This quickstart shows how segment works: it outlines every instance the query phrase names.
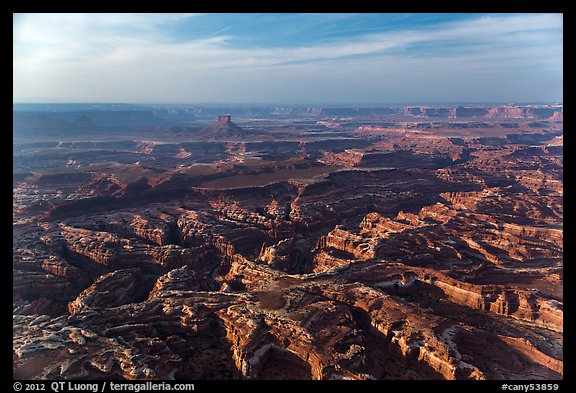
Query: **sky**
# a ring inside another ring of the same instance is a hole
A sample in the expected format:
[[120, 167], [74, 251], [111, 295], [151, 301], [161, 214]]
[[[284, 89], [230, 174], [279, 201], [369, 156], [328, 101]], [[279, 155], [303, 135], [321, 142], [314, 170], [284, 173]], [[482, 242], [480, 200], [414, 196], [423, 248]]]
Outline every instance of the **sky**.
[[44, 14], [13, 14], [13, 102], [68, 102], [183, 103], [385, 104], [452, 102], [563, 102], [563, 14], [555, 14], [172, 14]]

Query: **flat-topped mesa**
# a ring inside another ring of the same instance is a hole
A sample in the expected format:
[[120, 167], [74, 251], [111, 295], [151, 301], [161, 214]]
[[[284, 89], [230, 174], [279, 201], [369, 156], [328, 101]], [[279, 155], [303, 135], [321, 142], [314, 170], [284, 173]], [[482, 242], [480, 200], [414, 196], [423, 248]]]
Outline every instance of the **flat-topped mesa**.
[[217, 138], [224, 138], [237, 137], [246, 134], [246, 131], [234, 123], [231, 119], [231, 115], [219, 115], [217, 120], [213, 123], [202, 130], [207, 135]]
[[219, 125], [225, 125], [230, 124], [232, 123], [231, 119], [231, 115], [219, 115], [216, 124]]

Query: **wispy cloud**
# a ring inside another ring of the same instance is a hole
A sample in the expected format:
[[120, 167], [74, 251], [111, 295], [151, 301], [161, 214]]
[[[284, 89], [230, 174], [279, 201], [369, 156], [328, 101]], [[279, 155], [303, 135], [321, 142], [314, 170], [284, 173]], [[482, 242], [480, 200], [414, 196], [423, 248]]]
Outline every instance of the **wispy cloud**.
[[[347, 102], [360, 99], [394, 101], [394, 97], [405, 96], [407, 100], [434, 100], [442, 86], [454, 92], [454, 100], [471, 93], [467, 90], [458, 91], [458, 83], [471, 89], [477, 79], [479, 97], [491, 100], [522, 95], [536, 95], [536, 86], [542, 94], [542, 84], [553, 84], [546, 90], [561, 97], [563, 15], [553, 14], [498, 15], [451, 21], [424, 27], [407, 25], [385, 32], [346, 36], [293, 46], [247, 46], [245, 36], [225, 34], [234, 31], [231, 24], [204, 36], [179, 38], [168, 27], [181, 23], [194, 23], [203, 19], [201, 14], [107, 14], [85, 15], [35, 14], [16, 17], [14, 25], [14, 97], [57, 96], [105, 98], [132, 101], [294, 101], [335, 99], [334, 91], [350, 92]], [[485, 83], [490, 80], [503, 82], [513, 92], [506, 92], [494, 85], [491, 99]], [[354, 15], [333, 15], [334, 23], [354, 23]], [[405, 93], [413, 90], [412, 99]], [[413, 87], [418, 80], [421, 88]], [[524, 79], [529, 73], [532, 80]]]
[[216, 36], [225, 32], [231, 29], [232, 27], [233, 26], [228, 26], [224, 28], [217, 31], [211, 34], [214, 36]]

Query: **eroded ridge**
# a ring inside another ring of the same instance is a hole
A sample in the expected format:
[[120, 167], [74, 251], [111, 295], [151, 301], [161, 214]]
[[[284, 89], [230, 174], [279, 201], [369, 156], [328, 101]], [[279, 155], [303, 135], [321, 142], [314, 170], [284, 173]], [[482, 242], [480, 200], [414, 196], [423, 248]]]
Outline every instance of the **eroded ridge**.
[[[434, 113], [431, 108], [417, 107], [394, 111], [396, 128], [363, 118], [348, 122], [320, 117], [311, 137], [303, 127], [278, 126], [274, 133], [226, 115], [201, 130], [211, 136], [210, 141], [149, 139], [93, 142], [88, 146], [69, 141], [15, 144], [13, 272], [13, 354], [15, 378], [88, 379], [559, 379], [563, 377], [563, 165], [561, 112], [507, 107], [448, 109], [446, 116], [472, 117], [470, 122], [493, 122], [489, 136], [469, 135], [472, 124], [462, 133], [446, 119], [442, 130], [410, 124], [410, 118]], [[499, 127], [514, 112], [516, 128]]]

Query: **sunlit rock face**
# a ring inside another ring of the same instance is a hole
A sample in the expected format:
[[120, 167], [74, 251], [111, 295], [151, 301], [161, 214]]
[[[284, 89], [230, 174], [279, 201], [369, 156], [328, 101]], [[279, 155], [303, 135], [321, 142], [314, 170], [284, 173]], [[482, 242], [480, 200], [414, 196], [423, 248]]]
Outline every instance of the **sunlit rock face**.
[[13, 373], [17, 379], [360, 379], [563, 379], [563, 147], [561, 107], [428, 107], [412, 106], [379, 111], [317, 109], [278, 118], [239, 116], [220, 115], [214, 124], [171, 130], [156, 126], [142, 130], [146, 137], [128, 133], [120, 140], [31, 142], [15, 146], [13, 268]]

